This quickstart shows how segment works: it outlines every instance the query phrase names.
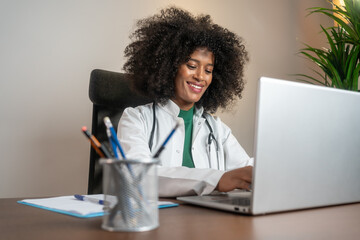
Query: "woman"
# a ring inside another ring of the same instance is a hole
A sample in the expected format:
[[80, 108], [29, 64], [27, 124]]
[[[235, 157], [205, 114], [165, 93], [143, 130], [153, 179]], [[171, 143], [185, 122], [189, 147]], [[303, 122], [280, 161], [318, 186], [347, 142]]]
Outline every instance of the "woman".
[[125, 110], [119, 122], [118, 135], [128, 158], [139, 158], [153, 156], [178, 121], [180, 125], [160, 156], [160, 165], [158, 169], [159, 181], [159, 196], [168, 197], [196, 194], [209, 194], [215, 190], [226, 192], [239, 188], [250, 189], [252, 174], [252, 160], [246, 153], [231, 133], [230, 129], [218, 118], [211, 115], [220, 107], [225, 108], [234, 100], [241, 95], [244, 86], [243, 75], [243, 68], [248, 59], [247, 54], [240, 38], [233, 33], [213, 23], [208, 15], [194, 17], [188, 12], [175, 8], [162, 10], [160, 14], [139, 21], [137, 25], [138, 29], [132, 34], [133, 41], [125, 50], [125, 55], [128, 59], [124, 66], [124, 70], [132, 75], [135, 89], [144, 95], [154, 99], [153, 103]]

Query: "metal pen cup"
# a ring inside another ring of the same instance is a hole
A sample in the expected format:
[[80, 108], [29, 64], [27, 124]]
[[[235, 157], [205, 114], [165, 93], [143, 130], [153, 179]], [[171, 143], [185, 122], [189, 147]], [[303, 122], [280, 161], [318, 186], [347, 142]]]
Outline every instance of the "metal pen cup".
[[101, 159], [100, 162], [103, 166], [103, 179], [104, 201], [104, 215], [102, 224], [102, 228], [109, 231], [118, 231], [135, 232], [148, 231], [159, 227], [158, 207], [157, 203], [158, 199], [158, 185], [157, 170], [156, 166], [159, 160], [151, 158], [146, 159], [129, 159], [125, 160], [111, 159]]

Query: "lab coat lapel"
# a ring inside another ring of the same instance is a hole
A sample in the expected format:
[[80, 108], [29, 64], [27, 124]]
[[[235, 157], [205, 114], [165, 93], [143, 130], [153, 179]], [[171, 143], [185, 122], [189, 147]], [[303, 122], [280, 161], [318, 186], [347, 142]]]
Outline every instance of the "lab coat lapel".
[[196, 108], [195, 106], [195, 110], [193, 119], [193, 123], [192, 140], [192, 145], [194, 145], [194, 143], [202, 126], [206, 119], [202, 118], [203, 108]]

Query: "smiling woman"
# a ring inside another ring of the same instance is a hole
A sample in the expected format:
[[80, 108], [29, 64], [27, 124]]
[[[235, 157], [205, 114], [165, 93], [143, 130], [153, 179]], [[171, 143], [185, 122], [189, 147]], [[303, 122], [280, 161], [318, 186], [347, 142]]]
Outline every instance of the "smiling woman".
[[253, 161], [247, 154], [232, 134], [230, 129], [218, 118], [210, 115], [220, 107], [225, 108], [236, 98], [240, 98], [244, 86], [243, 73], [244, 64], [248, 61], [247, 53], [240, 37], [224, 28], [213, 23], [209, 15], [202, 15], [195, 17], [183, 10], [176, 8], [161, 10], [161, 13], [139, 21], [137, 25], [138, 29], [132, 34], [133, 41], [125, 50], [125, 55], [128, 59], [124, 66], [125, 71], [132, 76], [132, 82], [136, 90], [148, 97], [155, 99], [153, 103], [133, 108], [125, 109], [118, 126], [118, 135], [128, 158], [144, 158], [151, 157], [160, 147], [162, 142], [177, 122], [181, 123], [171, 140], [163, 151], [159, 158], [161, 164], [158, 169], [159, 181], [159, 196], [177, 196], [195, 194], [208, 194], [215, 190], [224, 191], [230, 191], [237, 188], [249, 189], [252, 177], [252, 167]]

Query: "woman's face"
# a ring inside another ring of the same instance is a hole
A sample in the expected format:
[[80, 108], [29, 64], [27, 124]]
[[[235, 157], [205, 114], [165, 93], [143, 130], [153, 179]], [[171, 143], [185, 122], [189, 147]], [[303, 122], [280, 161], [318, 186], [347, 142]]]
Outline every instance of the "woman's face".
[[214, 66], [214, 60], [215, 58], [212, 52], [205, 48], [198, 48], [190, 55], [189, 60], [185, 63], [179, 66], [177, 74], [175, 78], [175, 96], [172, 100], [183, 110], [189, 110], [195, 103], [199, 101], [206, 90], [211, 83], [212, 79], [212, 74]]

